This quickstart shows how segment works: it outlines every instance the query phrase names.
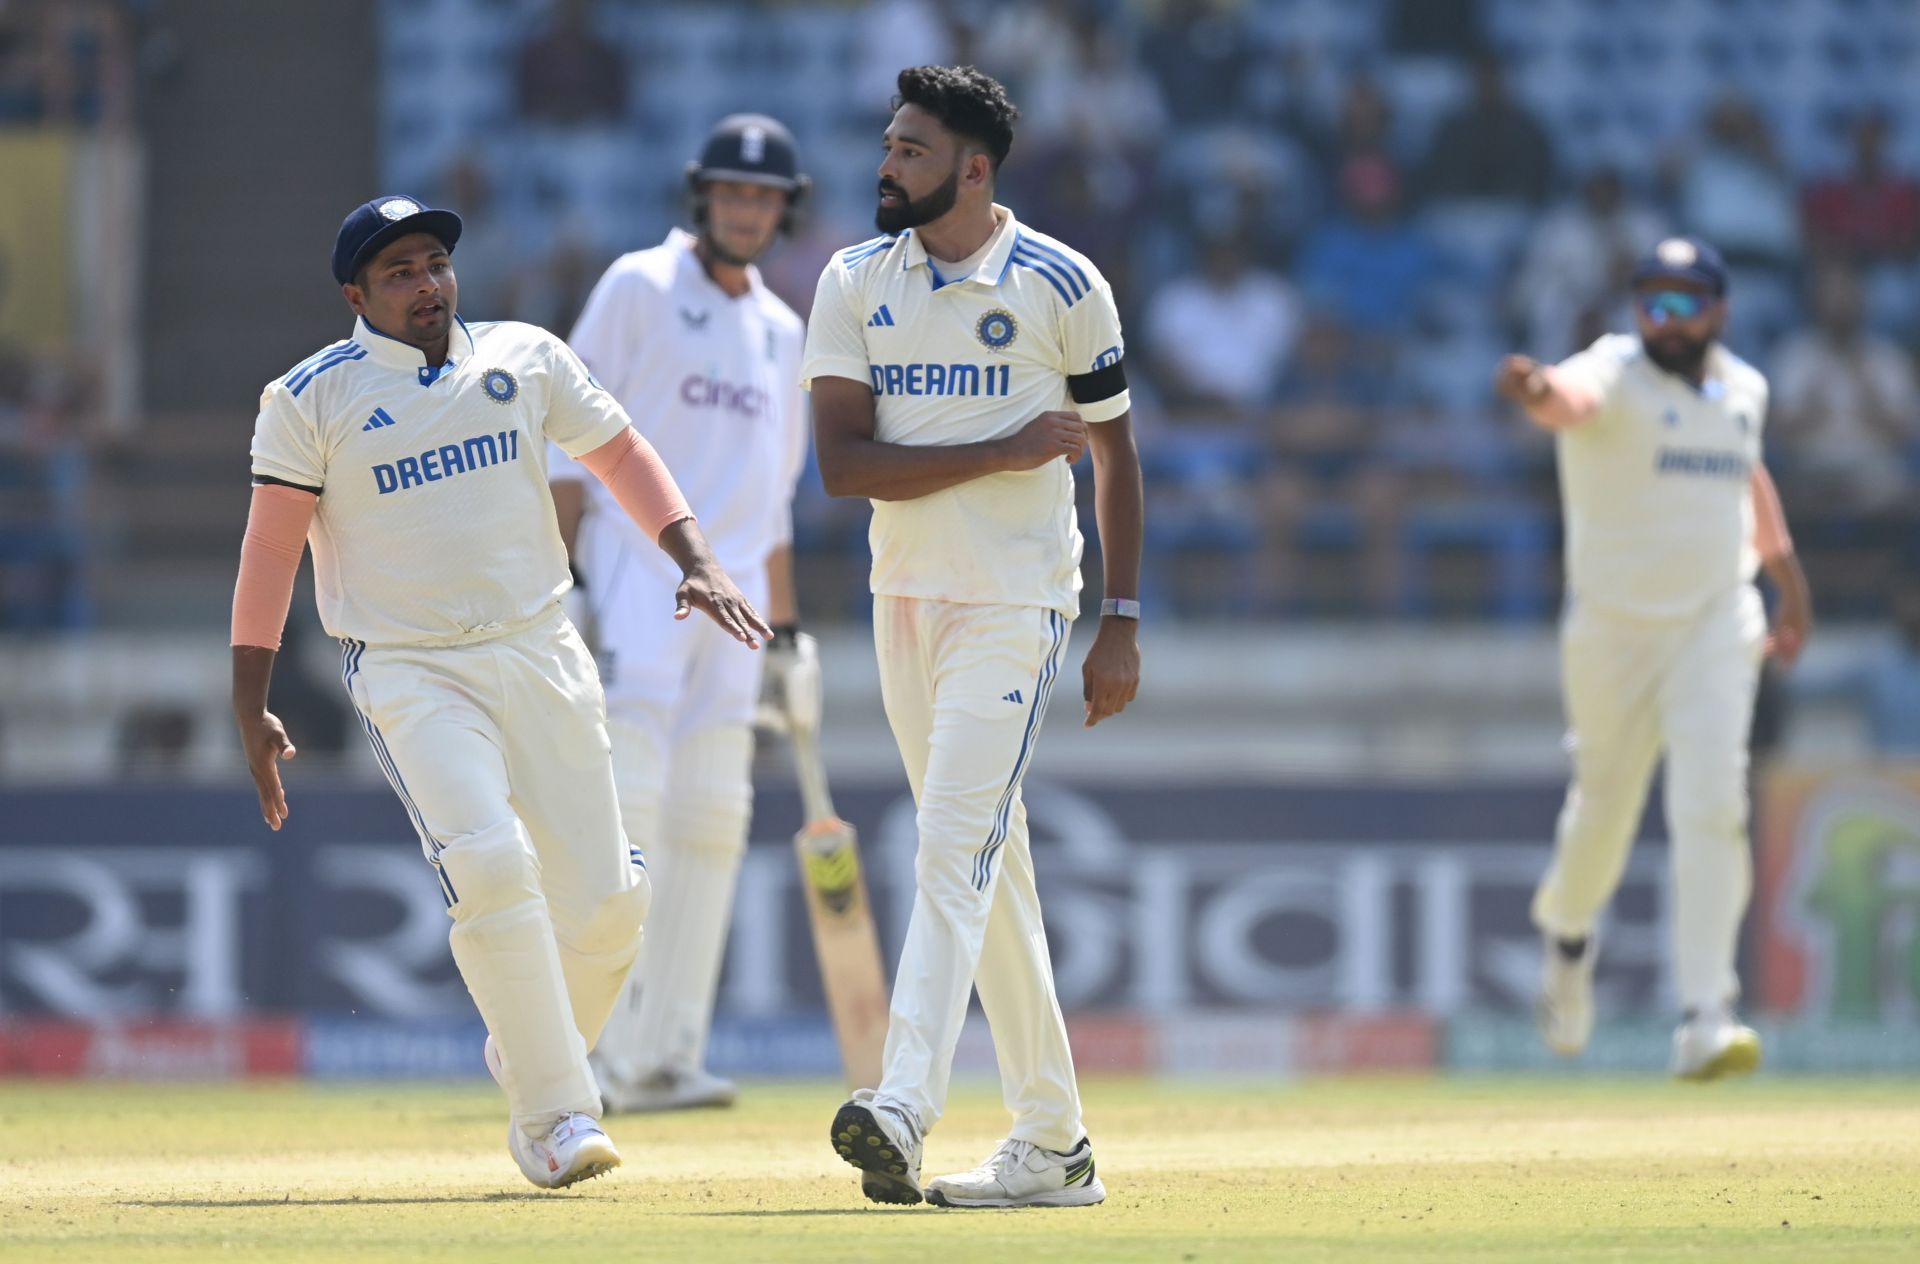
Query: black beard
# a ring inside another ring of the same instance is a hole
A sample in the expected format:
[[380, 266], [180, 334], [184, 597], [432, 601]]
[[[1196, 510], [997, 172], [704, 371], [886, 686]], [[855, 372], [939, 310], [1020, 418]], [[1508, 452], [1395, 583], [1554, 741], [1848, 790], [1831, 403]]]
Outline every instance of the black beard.
[[955, 170], [947, 181], [920, 200], [912, 199], [896, 186], [890, 189], [902, 198], [902, 204], [896, 207], [877, 206], [875, 216], [876, 227], [883, 233], [893, 234], [931, 222], [951, 211], [957, 202], [959, 172]]
[[1702, 371], [1710, 342], [1689, 343], [1683, 352], [1666, 352], [1653, 340], [1643, 338], [1643, 347], [1650, 360], [1664, 371], [1681, 377], [1698, 377]]
[[716, 236], [709, 232], [703, 235], [702, 242], [705, 252], [710, 259], [721, 264], [734, 267], [746, 267], [752, 265], [758, 256], [740, 257], [722, 245]]

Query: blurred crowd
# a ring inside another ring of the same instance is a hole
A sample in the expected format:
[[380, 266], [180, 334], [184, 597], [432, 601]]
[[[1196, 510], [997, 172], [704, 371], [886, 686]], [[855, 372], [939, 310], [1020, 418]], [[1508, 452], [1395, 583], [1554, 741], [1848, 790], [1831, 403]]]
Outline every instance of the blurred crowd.
[[[1554, 360], [1629, 322], [1624, 281], [1630, 261], [1666, 232], [1699, 232], [1734, 265], [1729, 345], [1773, 379], [1767, 450], [1826, 617], [1881, 618], [1920, 564], [1914, 485], [1920, 470], [1920, 31], [1907, 0], [909, 0], [667, 4], [651, 0], [378, 0], [381, 183], [456, 207], [468, 222], [459, 253], [464, 312], [529, 320], [564, 333], [612, 256], [657, 241], [683, 214], [682, 166], [721, 113], [765, 109], [794, 126], [817, 191], [799, 234], [765, 262], [767, 280], [803, 313], [828, 253], [871, 235], [873, 170], [896, 69], [921, 62], [973, 62], [1005, 81], [1023, 112], [1001, 200], [1096, 261], [1120, 298], [1150, 494], [1148, 599], [1186, 615], [1544, 619], [1558, 598], [1558, 520], [1550, 444], [1492, 399], [1492, 365], [1508, 349]], [[107, 126], [127, 108], [119, 49], [158, 0], [0, 0], [0, 125]], [[810, 481], [797, 523], [822, 615], [861, 610], [865, 507], [828, 501]], [[0, 454], [27, 452], [67, 390], [0, 344]], [[24, 619], [9, 593], [0, 582], [0, 627]], [[30, 464], [6, 454], [0, 485]]]
[[[766, 265], [770, 281], [803, 313], [829, 250], [869, 235], [871, 171], [894, 69], [921, 61], [974, 62], [1003, 80], [1024, 112], [1001, 195], [1026, 220], [1087, 252], [1112, 280], [1130, 336], [1128, 360], [1149, 472], [1152, 596], [1193, 614], [1540, 618], [1557, 597], [1557, 527], [1550, 445], [1493, 402], [1490, 369], [1505, 349], [1556, 359], [1629, 322], [1624, 281], [1630, 261], [1668, 231], [1696, 232], [1716, 242], [1735, 268], [1729, 345], [1774, 378], [1768, 452], [1830, 615], [1883, 614], [1916, 521], [1911, 489], [1920, 466], [1920, 175], [1912, 159], [1920, 114], [1902, 67], [1920, 75], [1909, 22], [1904, 63], [1850, 75], [1844, 48], [1783, 69], [1740, 40], [1741, 0], [1672, 4], [1718, 23], [1659, 62], [1666, 96], [1698, 106], [1670, 117], [1617, 116], [1611, 96], [1654, 90], [1613, 73], [1664, 31], [1658, 5], [1480, 0], [1161, 0], [1054, 0], [1017, 4], [884, 0], [864, 6], [727, 6], [735, 36], [713, 37], [742, 73], [701, 89], [712, 110], [788, 107], [824, 194], [802, 236]], [[715, 6], [657, 11], [643, 24], [621, 0], [540, 5], [505, 68], [512, 125], [572, 168], [603, 166], [613, 188], [547, 191], [539, 222], [572, 226], [536, 244], [495, 195], [540, 163], [526, 148], [452, 147], [437, 191], [469, 216], [463, 303], [565, 329], [610, 254], [650, 243], [674, 216], [681, 148], [707, 119], [674, 113]], [[859, 508], [805, 498], [802, 541], [827, 552], [862, 549]], [[1746, 88], [1769, 71], [1815, 82], [1785, 147], [1776, 106]], [[844, 32], [833, 76], [805, 73], [808, 23]], [[1875, 4], [1798, 5], [1857, 31]], [[595, 213], [597, 196], [641, 209], [628, 220]], [[390, 0], [391, 10], [437, 11], [447, 0]], [[650, 121], [653, 136], [634, 165], [632, 128]], [[1554, 57], [1585, 58], [1584, 74], [1555, 72]], [[1550, 20], [1584, 33], [1568, 52]]]

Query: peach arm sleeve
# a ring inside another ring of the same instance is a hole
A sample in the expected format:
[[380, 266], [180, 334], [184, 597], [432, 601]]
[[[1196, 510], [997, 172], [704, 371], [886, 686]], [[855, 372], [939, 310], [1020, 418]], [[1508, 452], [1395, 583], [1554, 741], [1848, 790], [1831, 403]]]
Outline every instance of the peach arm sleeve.
[[1599, 398], [1591, 389], [1556, 367], [1543, 370], [1543, 376], [1548, 388], [1539, 398], [1525, 402], [1525, 411], [1531, 420], [1544, 429], [1559, 430], [1576, 426], [1592, 417], [1598, 408]]
[[319, 497], [313, 493], [277, 484], [259, 484], [253, 489], [232, 608], [231, 645], [279, 649], [289, 610], [295, 577]]
[[1771, 561], [1792, 554], [1794, 547], [1785, 520], [1783, 508], [1774, 483], [1764, 465], [1756, 464], [1751, 475], [1751, 489], [1755, 519], [1755, 545], [1761, 559]]
[[651, 445], [632, 426], [626, 426], [612, 439], [579, 457], [578, 461], [606, 487], [629, 517], [653, 540], [674, 523], [694, 516], [670, 472]]

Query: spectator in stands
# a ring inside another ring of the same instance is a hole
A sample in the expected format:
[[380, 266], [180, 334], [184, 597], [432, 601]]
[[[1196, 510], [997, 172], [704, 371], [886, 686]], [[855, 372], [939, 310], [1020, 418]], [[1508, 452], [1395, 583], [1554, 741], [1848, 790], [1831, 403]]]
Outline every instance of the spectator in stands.
[[627, 72], [621, 52], [590, 29], [592, 8], [588, 0], [556, 0], [550, 29], [525, 44], [518, 56], [515, 78], [519, 113], [526, 120], [561, 126], [612, 125], [624, 116], [627, 102]]
[[1857, 273], [1849, 266], [1830, 262], [1816, 273], [1812, 294], [1813, 326], [1788, 337], [1774, 354], [1769, 442], [1782, 461], [1781, 493], [1795, 517], [1831, 518], [1836, 513], [1882, 518], [1904, 509], [1912, 487], [1911, 463], [1920, 434], [1920, 392], [1911, 360], [1901, 348], [1868, 329], [1863, 318], [1863, 295]]
[[1472, 98], [1438, 125], [1425, 166], [1424, 183], [1427, 194], [1433, 198], [1501, 200], [1537, 205], [1545, 201], [1553, 180], [1553, 157], [1547, 134], [1536, 118], [1508, 94], [1502, 64], [1497, 55], [1484, 51], [1474, 61]]
[[1340, 172], [1356, 159], [1375, 159], [1387, 165], [1396, 177], [1402, 176], [1400, 153], [1396, 138], [1396, 128], [1391, 102], [1378, 85], [1364, 75], [1357, 75], [1350, 83], [1341, 104], [1332, 138], [1318, 147], [1326, 162], [1329, 185], [1337, 180]]
[[1524, 328], [1526, 345], [1543, 361], [1555, 362], [1592, 342], [1576, 342], [1575, 331], [1590, 312], [1607, 328], [1627, 328], [1628, 276], [1634, 261], [1667, 232], [1662, 218], [1648, 207], [1630, 199], [1624, 181], [1617, 171], [1604, 167], [1593, 171], [1583, 181], [1578, 198], [1564, 202], [1549, 211], [1533, 229], [1511, 289], [1511, 306]]
[[1700, 148], [1682, 161], [1677, 188], [1677, 199], [1684, 228], [1714, 242], [1731, 267], [1784, 272], [1797, 258], [1800, 245], [1796, 194], [1790, 177], [1775, 150], [1765, 122], [1751, 104], [1738, 97], [1726, 97], [1709, 111]]
[[1884, 114], [1870, 112], [1854, 123], [1852, 168], [1843, 176], [1816, 181], [1808, 190], [1803, 203], [1805, 233], [1815, 253], [1840, 255], [1860, 265], [1910, 261], [1920, 254], [1920, 179], [1888, 169], [1886, 151], [1890, 122]]
[[1257, 510], [1261, 537], [1255, 579], [1255, 609], [1266, 612], [1299, 609], [1304, 593], [1303, 566], [1308, 550], [1329, 546], [1357, 555], [1359, 566], [1346, 572], [1352, 581], [1333, 604], [1382, 611], [1393, 607], [1400, 582], [1398, 507], [1402, 490], [1398, 479], [1380, 460], [1376, 450], [1387, 409], [1406, 403], [1391, 376], [1373, 371], [1359, 353], [1353, 337], [1334, 321], [1318, 319], [1307, 326], [1270, 416]]
[[1386, 46], [1394, 53], [1410, 56], [1437, 56], [1460, 60], [1483, 51], [1483, 19], [1479, 0], [1390, 0], [1384, 20]]
[[1280, 276], [1250, 266], [1237, 232], [1216, 236], [1203, 244], [1201, 271], [1174, 279], [1153, 296], [1147, 311], [1147, 339], [1156, 381], [1166, 407], [1176, 412], [1198, 412], [1213, 416], [1243, 416], [1271, 404], [1300, 332], [1300, 307], [1292, 287]]
[[1141, 58], [1157, 83], [1174, 124], [1182, 130], [1225, 122], [1243, 106], [1250, 59], [1251, 39], [1244, 18], [1229, 0], [1168, 0], [1160, 16], [1143, 29], [1140, 42]]
[[1386, 341], [1406, 332], [1413, 323], [1424, 290], [1435, 272], [1435, 256], [1425, 237], [1401, 214], [1401, 180], [1386, 158], [1371, 156], [1350, 158], [1337, 177], [1343, 211], [1313, 229], [1301, 249], [1296, 278], [1314, 310], [1330, 316], [1363, 337]]

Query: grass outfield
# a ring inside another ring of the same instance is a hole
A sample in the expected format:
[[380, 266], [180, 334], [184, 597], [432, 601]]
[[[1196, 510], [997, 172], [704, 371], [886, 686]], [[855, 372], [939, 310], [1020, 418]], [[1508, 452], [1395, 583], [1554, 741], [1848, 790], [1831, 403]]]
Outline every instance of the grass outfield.
[[[735, 1111], [612, 1121], [627, 1166], [570, 1193], [538, 1193], [523, 1183], [504, 1148], [502, 1102], [493, 1086], [108, 1086], [0, 1081], [0, 1259], [153, 1261], [530, 1260], [869, 1261], [1050, 1260], [1281, 1261], [1887, 1260], [1920, 1260], [1920, 1084], [1910, 1081], [1764, 1080], [1709, 1088], [1623, 1081], [1334, 1080], [1240, 1089], [1106, 1080], [1087, 1084], [1087, 1108], [1110, 1201], [1095, 1209], [999, 1212], [868, 1207], [824, 1138], [839, 1093], [830, 1085], [753, 1084]], [[991, 1148], [1006, 1120], [990, 1091], [967, 1088], [932, 1141], [930, 1170], [970, 1167]]]

